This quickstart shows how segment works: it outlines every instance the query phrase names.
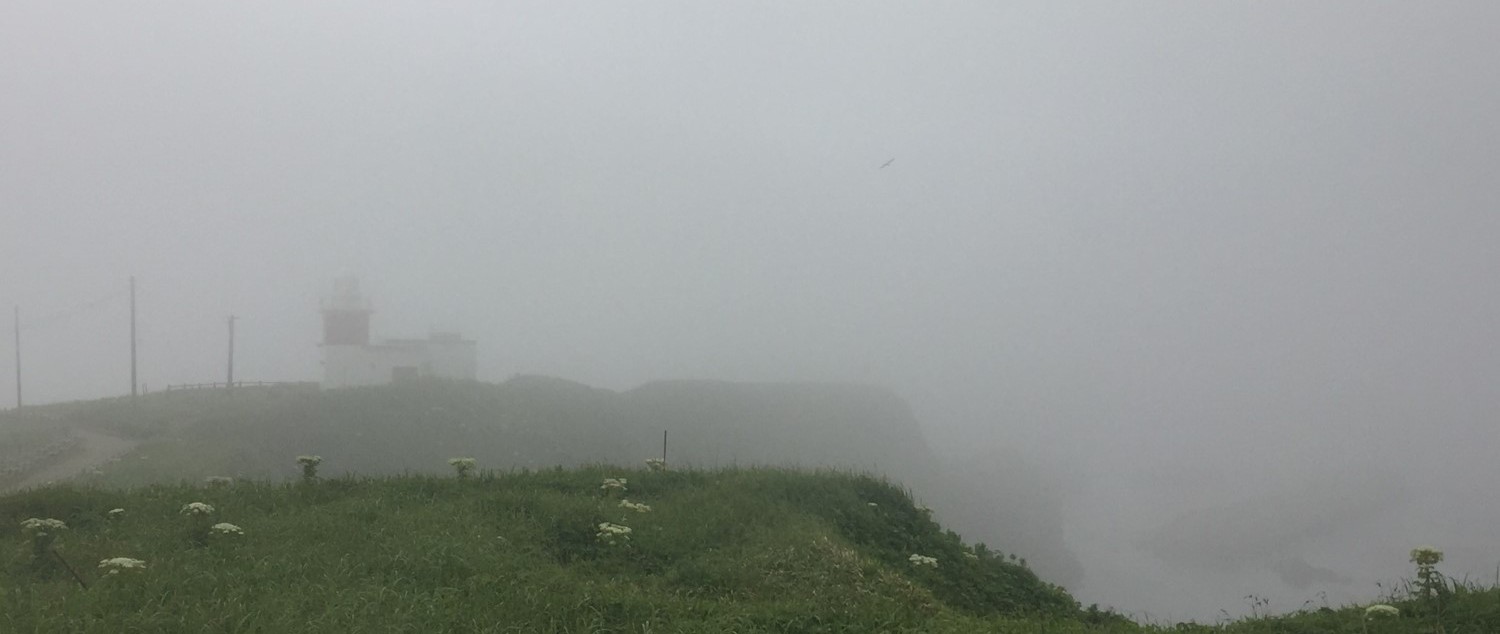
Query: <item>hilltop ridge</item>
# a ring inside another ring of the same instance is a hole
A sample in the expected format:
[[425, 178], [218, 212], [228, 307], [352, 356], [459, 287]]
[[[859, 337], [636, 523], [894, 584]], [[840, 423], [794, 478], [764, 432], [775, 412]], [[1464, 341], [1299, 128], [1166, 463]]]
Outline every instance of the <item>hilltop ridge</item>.
[[[1084, 631], [1087, 623], [1129, 626], [1122, 618], [1079, 610], [1069, 595], [998, 552], [967, 545], [941, 528], [901, 489], [878, 479], [841, 472], [801, 473], [773, 469], [676, 471], [587, 467], [458, 477], [339, 478], [298, 483], [239, 482], [206, 487], [183, 484], [130, 490], [50, 488], [0, 499], [0, 539], [14, 543], [29, 538], [18, 526], [25, 517], [56, 518], [68, 524], [52, 544], [84, 577], [76, 579], [54, 560], [16, 549], [0, 587], [9, 608], [0, 612], [2, 631], [198, 631], [223, 628], [260, 631], [589, 632], [880, 632], [1025, 631], [1026, 624], [1055, 623], [1060, 631]], [[139, 559], [145, 567], [111, 575], [90, 563], [116, 557]], [[209, 505], [200, 521], [181, 509], [194, 501]], [[208, 523], [223, 521], [234, 528], [208, 531]]]
[[[373, 475], [431, 472], [453, 455], [472, 456], [491, 468], [538, 468], [596, 463], [635, 464], [661, 453], [662, 432], [667, 432], [669, 458], [675, 465], [702, 467], [769, 465], [810, 468], [842, 468], [880, 474], [902, 483], [967, 537], [1027, 556], [1036, 569], [1065, 586], [1078, 582], [1082, 570], [1062, 541], [1061, 520], [1017, 487], [982, 487], [934, 457], [909, 406], [895, 393], [879, 386], [829, 383], [748, 383], [701, 380], [654, 381], [620, 393], [554, 377], [520, 374], [500, 384], [437, 380], [322, 391], [297, 386], [177, 391], [145, 395], [133, 402], [117, 399], [48, 406], [42, 410], [57, 425], [112, 434], [140, 444], [135, 451], [84, 475], [84, 481], [110, 485], [137, 485], [221, 476], [278, 479], [297, 475], [287, 456], [313, 452], [330, 456], [325, 473]], [[1025, 483], [1037, 479], [1018, 463], [1010, 459], [998, 467], [1010, 482]]]

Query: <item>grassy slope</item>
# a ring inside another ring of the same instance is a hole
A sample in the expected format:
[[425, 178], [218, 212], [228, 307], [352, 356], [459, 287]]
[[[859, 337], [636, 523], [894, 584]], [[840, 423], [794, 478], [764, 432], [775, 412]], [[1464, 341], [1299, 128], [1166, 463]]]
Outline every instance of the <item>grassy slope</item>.
[[[133, 490], [57, 487], [0, 498], [0, 541], [10, 545], [0, 571], [0, 632], [966, 632], [1223, 632], [1239, 634], [1365, 632], [1360, 608], [1328, 609], [1214, 626], [1141, 627], [1107, 614], [1078, 611], [1066, 594], [1017, 565], [986, 551], [971, 560], [955, 536], [942, 530], [899, 489], [876, 479], [834, 472], [804, 473], [780, 470], [729, 470], [661, 473], [590, 467], [493, 475], [468, 480], [422, 476], [373, 479], [340, 478], [310, 485], [243, 482], [221, 487], [157, 486]], [[1461, 589], [1445, 598], [1441, 622], [1449, 634], [1500, 632], [1500, 591]], [[92, 585], [84, 591], [58, 563], [34, 561], [19, 520], [35, 515], [69, 522], [56, 547]], [[215, 519], [243, 526], [244, 536], [197, 540], [179, 508], [192, 500], [216, 506]], [[1369, 633], [1436, 632], [1437, 614], [1421, 600], [1398, 600], [1402, 618], [1370, 624]], [[628, 511], [598, 489], [603, 477], [627, 477], [631, 490], [623, 496], [652, 506], [648, 514]], [[101, 575], [91, 563], [116, 555], [145, 559], [148, 569], [112, 577]], [[593, 527], [606, 520], [634, 528], [629, 545], [602, 545]], [[906, 559], [912, 552], [935, 556], [938, 568], [913, 567]], [[109, 508], [126, 508], [124, 519], [107, 520]]]
[[[628, 611], [626, 621], [639, 626], [669, 618], [673, 626], [649, 631], [816, 631], [869, 628], [881, 614], [899, 614], [888, 628], [928, 631], [1041, 631], [1037, 621], [990, 620], [922, 580], [930, 572], [906, 565], [904, 550], [958, 543], [910, 542], [909, 503], [859, 508], [846, 475], [821, 483], [788, 484], [806, 476], [764, 471], [655, 474], [667, 489], [631, 493], [669, 502], [641, 522], [674, 522], [693, 538], [654, 542], [642, 532], [631, 556], [588, 548], [590, 520], [615, 517], [587, 496], [602, 470], [506, 476], [477, 489], [466, 483], [412, 477], [387, 481], [330, 481], [312, 491], [266, 483], [205, 490], [187, 484], [127, 492], [62, 488], [0, 499], [0, 536], [24, 551], [15, 525], [23, 517], [52, 515], [76, 523], [65, 549], [78, 562], [119, 555], [155, 558], [171, 577], [229, 574], [216, 549], [185, 549], [176, 507], [194, 498], [223, 505], [224, 519], [276, 537], [274, 545], [248, 539], [230, 552], [255, 554], [251, 588], [230, 579], [230, 590], [151, 577], [154, 589], [131, 600], [148, 602], [120, 617], [94, 593], [75, 597], [55, 574], [42, 585], [13, 558], [1, 584], [0, 631], [53, 631], [49, 618], [81, 619], [57, 627], [118, 632], [109, 622], [190, 617], [216, 624], [214, 612], [234, 613], [267, 632], [307, 617], [328, 596], [339, 610], [366, 610], [364, 617], [335, 614], [320, 618], [381, 624], [460, 623], [443, 601], [459, 601], [473, 618], [533, 619], [516, 631], [609, 631], [617, 606], [662, 606], [656, 621]], [[676, 460], [708, 439], [736, 449], [704, 463], [772, 456], [760, 449], [797, 433], [795, 422], [760, 438], [738, 438], [735, 429], [768, 417], [794, 422], [846, 409], [890, 424], [870, 447], [904, 447], [899, 418], [882, 411], [858, 412], [871, 395], [787, 387], [663, 384], [618, 395], [559, 380], [528, 378], [498, 386], [440, 384], [322, 393], [285, 389], [159, 394], [137, 401], [100, 401], [33, 408], [43, 422], [91, 428], [147, 441], [140, 451], [85, 482], [112, 485], [200, 480], [210, 474], [279, 480], [296, 474], [293, 454], [324, 453], [326, 473], [441, 473], [447, 456], [474, 455], [487, 467], [524, 468], [627, 460], [652, 453], [651, 431], [672, 427]], [[1371, 632], [1430, 632], [1439, 617], [1448, 632], [1500, 632], [1500, 591], [1461, 589], [1438, 614], [1424, 603], [1387, 597], [1404, 609], [1402, 619], [1371, 625]], [[1344, 608], [1172, 631], [1281, 632], [1363, 632], [1360, 610]], [[807, 456], [823, 452], [856, 466], [878, 457], [836, 435], [793, 444]], [[868, 591], [833, 601], [762, 570], [778, 570], [813, 584], [860, 578]], [[430, 553], [443, 553], [465, 583], [423, 584], [444, 578], [398, 575]], [[100, 513], [117, 505], [152, 510], [115, 527], [102, 524]], [[566, 526], [583, 555], [564, 564], [550, 547]], [[15, 439], [35, 432], [36, 420], [0, 420]], [[951, 581], [992, 589], [1010, 582], [978, 574]], [[485, 529], [498, 536], [515, 534], [524, 540], [494, 552]], [[647, 559], [655, 567], [630, 572], [648, 546], [666, 549]], [[278, 604], [271, 586], [301, 588]], [[1009, 613], [1025, 600], [996, 601], [990, 608]], [[1076, 631], [1076, 622], [1050, 622], [1046, 631]], [[183, 611], [183, 596], [215, 607]], [[962, 555], [934, 551], [945, 563]], [[691, 402], [705, 394], [718, 405]], [[919, 531], [935, 540], [935, 524]], [[449, 629], [483, 631], [472, 623]], [[712, 433], [694, 440], [694, 429]]]
[[[872, 387], [824, 384], [748, 384], [702, 381], [657, 382], [618, 394], [559, 379], [522, 376], [499, 385], [437, 382], [322, 392], [279, 388], [157, 393], [130, 403], [112, 401], [72, 408], [67, 421], [146, 441], [137, 453], [106, 467], [89, 481], [117, 485], [136, 485], [218, 475], [278, 479], [297, 474], [286, 456], [307, 453], [327, 455], [326, 473], [373, 475], [431, 471], [453, 455], [473, 456], [489, 468], [539, 468], [602, 462], [632, 464], [659, 453], [662, 430], [670, 431], [670, 458], [675, 465], [703, 467], [762, 465], [842, 468], [881, 473], [916, 491], [949, 525], [969, 537], [1028, 557], [1034, 566], [1065, 586], [1080, 581], [1081, 568], [1063, 543], [1058, 515], [1027, 505], [1024, 519], [1013, 511], [1036, 490], [992, 486], [969, 487], [934, 460], [908, 407], [891, 392]], [[1021, 462], [1006, 458], [1000, 481], [1014, 483], [1037, 481]]]
[[[34, 491], [0, 500], [0, 538], [15, 546], [0, 582], [0, 632], [390, 631], [451, 632], [864, 632], [1085, 631], [1071, 598], [1020, 566], [988, 553], [971, 560], [956, 537], [939, 529], [902, 490], [873, 478], [830, 472], [811, 474], [777, 470], [732, 470], [658, 473], [591, 468], [489, 475], [471, 480], [417, 476], [377, 479], [335, 479], [311, 485], [243, 482], [224, 487], [159, 486], [129, 491], [64, 487]], [[59, 539], [60, 550], [94, 585], [83, 592], [58, 564], [34, 564], [17, 523], [31, 516], [64, 518], [72, 527]], [[219, 520], [243, 526], [245, 536], [196, 542], [178, 508], [193, 500], [214, 504]], [[628, 511], [598, 489], [602, 477], [628, 477], [630, 500], [651, 504], [650, 513]], [[145, 559], [148, 570], [101, 578], [90, 564], [116, 555]], [[602, 545], [594, 533], [599, 522], [617, 522], [634, 528], [629, 545]], [[938, 568], [915, 567], [906, 559], [914, 552], [938, 557]], [[127, 508], [125, 519], [111, 522], [104, 515], [113, 507]]]
[[638, 462], [660, 453], [661, 431], [670, 430], [673, 464], [705, 467], [772, 464], [880, 470], [905, 483], [933, 479], [934, 463], [914, 421], [899, 399], [881, 390], [844, 386], [748, 385], [695, 382], [653, 384], [620, 394], [558, 379], [523, 377], [501, 384], [432, 382], [324, 392], [276, 389], [152, 394], [133, 405], [111, 402], [71, 411], [66, 422], [146, 441], [135, 464], [117, 464], [105, 469], [108, 483], [134, 485], [218, 475], [277, 478], [295, 475], [297, 469], [285, 457], [305, 453], [328, 455], [327, 473], [388, 474], [430, 470], [448, 457], [465, 454], [493, 468], [538, 468], [606, 462]]

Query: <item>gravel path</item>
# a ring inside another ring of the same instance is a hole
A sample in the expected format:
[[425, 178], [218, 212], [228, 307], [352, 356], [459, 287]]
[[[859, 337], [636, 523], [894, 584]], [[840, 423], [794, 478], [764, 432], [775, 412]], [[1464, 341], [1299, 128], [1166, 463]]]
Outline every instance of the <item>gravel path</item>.
[[70, 454], [68, 458], [35, 472], [21, 481], [0, 489], [1, 494], [45, 485], [54, 482], [69, 479], [87, 470], [101, 466], [113, 458], [123, 455], [136, 447], [137, 442], [86, 430], [75, 430], [75, 434], [81, 439], [82, 450]]

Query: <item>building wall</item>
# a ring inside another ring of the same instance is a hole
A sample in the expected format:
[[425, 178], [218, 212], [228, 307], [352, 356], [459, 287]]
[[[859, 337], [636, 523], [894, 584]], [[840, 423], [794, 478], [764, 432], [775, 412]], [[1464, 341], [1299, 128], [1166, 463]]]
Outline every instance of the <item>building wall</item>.
[[471, 380], [477, 377], [477, 352], [475, 342], [454, 337], [450, 339], [398, 340], [376, 345], [323, 345], [324, 379], [321, 386], [326, 389], [346, 387], [389, 384], [394, 380], [398, 368], [415, 368], [416, 376]]
[[391, 382], [395, 368], [406, 366], [420, 366], [425, 362], [420, 349], [405, 347], [341, 345], [324, 345], [323, 349], [324, 375], [322, 388], [332, 388], [387, 384]]
[[474, 380], [477, 376], [477, 356], [476, 343], [471, 340], [432, 340], [425, 343], [429, 362], [428, 370], [431, 376], [457, 379]]

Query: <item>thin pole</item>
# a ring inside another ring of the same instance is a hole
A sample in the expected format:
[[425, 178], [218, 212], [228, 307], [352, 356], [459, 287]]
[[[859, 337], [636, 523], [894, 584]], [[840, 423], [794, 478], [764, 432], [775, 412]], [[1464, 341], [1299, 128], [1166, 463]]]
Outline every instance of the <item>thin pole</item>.
[[17, 305], [14, 310], [15, 346], [16, 397], [16, 406], [18, 411], [23, 406], [22, 396], [21, 347], [20, 329], [19, 306]]
[[228, 332], [229, 336], [228, 353], [228, 360], [227, 387], [232, 388], [234, 385], [234, 345], [235, 323], [236, 317], [232, 315], [228, 319]]
[[130, 330], [131, 378], [131, 397], [136, 397], [138, 393], [137, 347], [136, 302], [135, 276], [130, 276]]
[[80, 575], [76, 571], [56, 550], [49, 547], [49, 550], [54, 556], [71, 574], [84, 590], [88, 590], [88, 586]]
[[663, 430], [663, 443], [662, 460], [664, 465], [666, 464], [667, 454], [667, 430]]

